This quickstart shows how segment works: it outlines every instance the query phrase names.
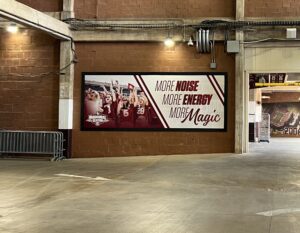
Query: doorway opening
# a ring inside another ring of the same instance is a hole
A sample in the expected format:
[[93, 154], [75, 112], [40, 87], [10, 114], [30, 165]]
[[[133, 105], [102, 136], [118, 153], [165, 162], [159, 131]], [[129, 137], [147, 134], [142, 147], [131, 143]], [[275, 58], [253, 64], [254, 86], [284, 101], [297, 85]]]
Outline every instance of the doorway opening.
[[300, 153], [300, 73], [249, 73], [249, 97], [248, 108], [249, 152], [260, 153]]

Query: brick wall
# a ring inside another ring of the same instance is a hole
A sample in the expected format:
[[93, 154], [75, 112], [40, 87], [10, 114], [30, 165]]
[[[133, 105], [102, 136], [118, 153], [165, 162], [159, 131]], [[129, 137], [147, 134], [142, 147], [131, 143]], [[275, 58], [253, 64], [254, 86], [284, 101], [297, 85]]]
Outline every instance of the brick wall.
[[58, 121], [58, 112], [59, 82], [58, 75], [52, 75], [42, 78], [36, 78], [27, 76], [23, 77], [16, 76], [16, 74], [37, 74], [59, 70], [59, 41], [48, 36], [42, 33], [31, 30], [24, 30], [15, 35], [7, 33], [3, 30], [0, 33], [0, 128], [4, 129], [48, 130], [57, 129]]
[[22, 3], [36, 9], [40, 11], [49, 12], [55, 12], [62, 11], [63, 7], [63, 0], [18, 0], [18, 2]]
[[175, 49], [171, 51], [166, 49], [162, 43], [77, 43], [76, 48], [79, 61], [75, 69], [74, 112], [73, 151], [73, 157], [80, 157], [117, 156], [142, 155], [171, 154], [234, 152], [234, 147], [234, 68], [234, 56], [226, 54], [222, 45], [217, 46], [218, 71], [223, 71], [228, 72], [229, 76], [228, 81], [229, 86], [228, 103], [228, 132], [122, 132], [92, 132], [80, 131], [80, 112], [81, 80], [81, 72], [116, 72], [120, 71], [127, 72], [189, 72], [210, 71], [209, 67], [210, 55], [200, 55], [196, 53], [195, 48], [186, 47], [186, 44], [178, 44]]
[[[132, 18], [188, 18], [211, 17], [235, 17], [235, 0], [207, 0], [203, 1], [195, 0], [188, 0], [184, 1], [178, 0], [75, 0], [75, 14], [77, 18], [92, 19]], [[245, 0], [245, 17], [298, 17], [300, 12], [300, 1], [296, 0], [267, 0], [263, 1], [259, 0]], [[63, 0], [49, 0], [45, 1], [39, 0], [17, 0], [20, 2], [41, 11], [51, 12], [60, 11], [62, 10]]]
[[196, 0], [184, 0], [186, 1], [178, 0], [75, 0], [75, 14], [76, 18], [91, 19], [97, 18], [100, 19], [123, 18], [188, 18], [211, 17], [234, 17], [235, 13], [235, 0], [206, 0], [202, 1]]
[[275, 17], [273, 18], [280, 17], [298, 17], [300, 13], [300, 1], [296, 0], [263, 0], [265, 1], [259, 0], [246, 0], [245, 3], [245, 16], [248, 17]]

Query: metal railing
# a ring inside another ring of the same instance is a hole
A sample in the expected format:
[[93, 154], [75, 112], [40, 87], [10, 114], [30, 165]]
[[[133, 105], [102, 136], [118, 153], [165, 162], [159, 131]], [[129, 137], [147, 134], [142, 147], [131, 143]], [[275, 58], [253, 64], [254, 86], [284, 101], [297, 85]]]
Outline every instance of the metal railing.
[[62, 132], [46, 131], [18, 131], [0, 130], [0, 153], [7, 153], [38, 154], [48, 154], [53, 155], [52, 161], [60, 160], [64, 159], [63, 152], [63, 144], [64, 140]]

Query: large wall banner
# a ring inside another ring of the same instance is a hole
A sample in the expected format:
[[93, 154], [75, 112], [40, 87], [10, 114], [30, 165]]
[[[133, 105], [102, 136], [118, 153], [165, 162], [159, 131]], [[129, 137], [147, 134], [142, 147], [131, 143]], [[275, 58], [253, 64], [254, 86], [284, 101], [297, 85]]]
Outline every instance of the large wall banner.
[[197, 130], [226, 131], [226, 99], [227, 93], [226, 82], [226, 73], [83, 73], [82, 88], [82, 113], [81, 126], [82, 130]]
[[270, 103], [266, 104], [263, 104], [263, 112], [266, 113], [270, 114], [270, 120], [271, 136], [276, 137], [276, 136], [281, 137], [300, 137], [300, 103]]

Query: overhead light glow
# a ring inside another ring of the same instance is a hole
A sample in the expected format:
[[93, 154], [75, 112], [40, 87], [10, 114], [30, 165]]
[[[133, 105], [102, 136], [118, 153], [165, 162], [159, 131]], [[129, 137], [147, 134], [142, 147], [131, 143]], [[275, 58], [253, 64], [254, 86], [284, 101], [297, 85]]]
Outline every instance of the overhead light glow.
[[166, 38], [164, 42], [165, 46], [171, 48], [169, 47], [173, 47], [175, 44], [174, 40], [171, 38]]
[[18, 26], [15, 24], [11, 24], [7, 26], [6, 30], [11, 33], [17, 33], [18, 31]]
[[270, 99], [272, 97], [268, 96], [262, 96], [262, 99]]

